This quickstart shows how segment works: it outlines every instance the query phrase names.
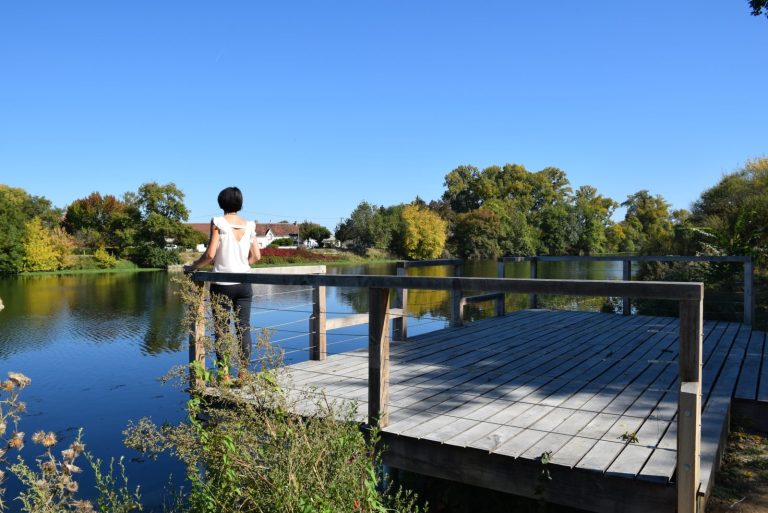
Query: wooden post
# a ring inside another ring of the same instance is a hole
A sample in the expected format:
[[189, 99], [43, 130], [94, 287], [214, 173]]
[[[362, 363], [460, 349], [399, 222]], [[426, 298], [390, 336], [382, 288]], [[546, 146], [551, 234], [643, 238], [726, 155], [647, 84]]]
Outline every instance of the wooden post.
[[[530, 279], [538, 279], [538, 257], [534, 256], [530, 258]], [[530, 309], [534, 309], [538, 308], [538, 296], [534, 293], [530, 293], [529, 298], [528, 305]]]
[[[623, 262], [623, 281], [631, 281], [631, 259], [625, 259]], [[631, 298], [627, 297], [622, 297], [622, 303], [623, 307], [622, 310], [624, 316], [631, 315]]]
[[[403, 341], [407, 340], [407, 311], [408, 289], [396, 288], [395, 304], [394, 307], [402, 309], [402, 316], [393, 320], [393, 339], [397, 341]], [[397, 276], [407, 276], [407, 270], [405, 266], [405, 262], [398, 262], [396, 272]]]
[[679, 359], [680, 389], [678, 407], [677, 470], [676, 477], [677, 483], [678, 513], [696, 513], [698, 491], [700, 482], [701, 397], [703, 322], [703, 300], [682, 300], [680, 304], [679, 335]]
[[313, 311], [310, 320], [310, 360], [325, 360], [327, 356], [326, 323], [327, 310], [326, 305], [326, 286], [313, 286]]
[[204, 371], [206, 367], [206, 357], [204, 344], [205, 328], [205, 287], [203, 282], [196, 282], [197, 290], [197, 304], [192, 307], [196, 309], [193, 324], [190, 334], [189, 341], [190, 387], [194, 389], [204, 388], [205, 384], [204, 377], [201, 372], [197, 372], [196, 368]]
[[390, 290], [382, 288], [370, 288], [369, 293], [369, 362], [368, 385], [368, 425], [383, 427], [388, 425], [389, 403], [389, 302]]
[[[495, 313], [497, 317], [501, 317], [505, 315], [505, 299], [506, 295], [502, 292], [499, 299], [497, 299], [495, 306]], [[497, 278], [505, 278], [505, 263], [502, 257], [497, 260]]]
[[[462, 307], [461, 309], [462, 289], [453, 288], [451, 291], [451, 327], [463, 326]], [[463, 263], [454, 265], [454, 271], [453, 275], [460, 278], [463, 274]]]
[[743, 317], [743, 323], [747, 325], [752, 325], [754, 321], [754, 290], [753, 286], [754, 276], [754, 272], [753, 263], [750, 256], [744, 264], [744, 297], [743, 306], [744, 310]]

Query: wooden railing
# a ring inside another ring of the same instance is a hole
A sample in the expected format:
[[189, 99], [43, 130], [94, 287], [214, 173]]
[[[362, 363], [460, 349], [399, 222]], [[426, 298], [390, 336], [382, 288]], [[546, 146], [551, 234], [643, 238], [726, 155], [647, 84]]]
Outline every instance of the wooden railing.
[[[703, 283], [526, 279], [354, 275], [292, 274], [252, 274], [197, 272], [192, 277], [197, 282], [220, 281], [258, 284], [311, 286], [318, 290], [322, 287], [360, 287], [369, 289], [368, 338], [368, 421], [370, 425], [387, 426], [389, 419], [389, 384], [390, 364], [389, 353], [390, 289], [403, 289], [447, 290], [459, 296], [465, 290], [493, 293], [557, 294], [587, 296], [610, 296], [673, 300], [678, 302], [680, 315], [679, 328], [679, 373], [680, 381], [678, 411], [677, 478], [678, 512], [694, 513], [700, 480], [700, 432], [702, 377], [703, 311]], [[206, 363], [199, 340], [192, 340], [190, 346], [190, 361]], [[203, 336], [198, 330], [194, 337]]]
[[[696, 262], [719, 263], [741, 263], [743, 267], [743, 324], [752, 325], [754, 318], [754, 270], [751, 256], [513, 256], [498, 258], [499, 276], [503, 276], [503, 270], [506, 263], [515, 262], [530, 262], [530, 279], [538, 279], [538, 262], [623, 262], [622, 279], [629, 282], [632, 278], [632, 262], [678, 262], [689, 263]], [[622, 296], [623, 315], [631, 315], [631, 296]], [[538, 308], [538, 294], [529, 294], [529, 308]]]

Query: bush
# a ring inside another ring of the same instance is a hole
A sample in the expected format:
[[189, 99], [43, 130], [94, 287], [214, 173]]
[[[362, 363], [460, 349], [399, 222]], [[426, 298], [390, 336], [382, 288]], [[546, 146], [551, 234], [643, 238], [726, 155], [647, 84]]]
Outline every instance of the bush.
[[293, 239], [289, 238], [278, 238], [273, 241], [273, 242], [269, 244], [269, 247], [292, 246], [296, 246], [296, 242]]
[[[126, 430], [126, 444], [150, 456], [167, 450], [184, 462], [191, 487], [186, 511], [214, 513], [219, 511], [294, 513], [325, 513], [354, 511], [363, 513], [408, 511], [414, 513], [420, 511], [412, 494], [400, 491], [392, 494], [380, 492], [378, 486], [381, 479], [376, 432], [366, 439], [354, 418], [356, 404], [331, 402], [321, 393], [306, 391], [300, 397], [287, 393], [280, 385], [289, 378], [287, 369], [282, 364], [282, 353], [269, 343], [269, 332], [262, 331], [258, 337], [255, 350], [257, 372], [239, 376], [236, 389], [230, 380], [215, 379], [212, 372], [197, 366], [194, 371], [215, 389], [216, 405], [227, 404], [231, 407], [218, 407], [198, 395], [188, 402], [188, 421], [175, 426], [158, 426], [144, 418]], [[227, 326], [208, 326], [208, 333], [220, 333], [219, 340], [203, 339], [207, 352], [224, 355], [225, 362], [218, 366], [218, 376], [229, 376], [229, 361], [239, 361], [237, 337]], [[182, 295], [188, 311], [186, 327], [194, 324], [200, 293], [188, 277], [181, 280]], [[223, 308], [215, 299], [212, 303], [214, 309]], [[217, 314], [204, 319], [208, 324]], [[305, 411], [302, 417], [291, 412]]]
[[179, 250], [169, 250], [154, 244], [149, 243], [139, 247], [133, 257], [134, 261], [141, 267], [150, 268], [165, 268], [170, 265], [180, 264]]
[[116, 267], [118, 262], [117, 258], [109, 254], [104, 247], [105, 246], [100, 246], [95, 252], [93, 256], [97, 267], [103, 269], [107, 269]]

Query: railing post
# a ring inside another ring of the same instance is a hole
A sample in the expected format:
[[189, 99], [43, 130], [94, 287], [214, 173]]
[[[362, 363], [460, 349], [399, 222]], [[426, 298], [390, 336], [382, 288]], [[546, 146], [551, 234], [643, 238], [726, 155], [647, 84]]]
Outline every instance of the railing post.
[[[463, 325], [462, 308], [461, 309], [462, 289], [453, 288], [451, 291], [451, 326], [456, 327]], [[463, 263], [458, 264], [453, 264], [454, 270], [453, 276], [460, 277], [463, 275]]]
[[[495, 313], [497, 317], [501, 317], [505, 315], [505, 299], [506, 295], [502, 292], [500, 298], [496, 300], [495, 309]], [[505, 278], [505, 262], [503, 257], [497, 258], [497, 278]]]
[[[631, 281], [631, 267], [632, 269], [631, 259], [625, 259], [623, 262], [623, 281]], [[627, 297], [622, 297], [622, 311], [623, 315], [631, 315], [631, 298]]]
[[310, 320], [310, 360], [325, 360], [327, 356], [326, 321], [327, 314], [326, 301], [326, 286], [314, 286], [312, 290], [313, 296], [313, 311]]
[[744, 310], [743, 317], [743, 323], [747, 325], [752, 325], [754, 321], [754, 290], [753, 286], [754, 276], [754, 272], [753, 263], [751, 257], [748, 257], [748, 260], [744, 262], [744, 297], [743, 306]]
[[205, 286], [203, 282], [196, 282], [195, 285], [197, 286], [196, 303], [193, 307], [195, 311], [189, 339], [189, 360], [190, 368], [189, 375], [191, 388], [196, 389], [203, 388], [205, 384], [203, 373], [206, 368], [206, 357], [204, 344], [205, 328]]
[[[535, 256], [529, 258], [530, 266], [530, 279], [538, 279], [538, 258]], [[532, 292], [529, 296], [528, 305], [530, 309], [534, 309], [538, 308], [538, 295]]]
[[[402, 316], [394, 319], [393, 322], [393, 339], [397, 341], [405, 341], [407, 338], [407, 313], [408, 289], [398, 288], [396, 290], [395, 303], [394, 307], [402, 309]], [[407, 276], [407, 271], [405, 262], [397, 262], [396, 272], [397, 276]]]
[[677, 484], [677, 513], [696, 513], [698, 491], [700, 482], [701, 397], [703, 322], [703, 299], [680, 301], [679, 338], [679, 361], [680, 389], [678, 405], [677, 466], [676, 480]]
[[389, 304], [390, 290], [382, 288], [370, 288], [369, 293], [369, 362], [368, 385], [368, 425], [383, 427], [388, 426], [389, 404]]

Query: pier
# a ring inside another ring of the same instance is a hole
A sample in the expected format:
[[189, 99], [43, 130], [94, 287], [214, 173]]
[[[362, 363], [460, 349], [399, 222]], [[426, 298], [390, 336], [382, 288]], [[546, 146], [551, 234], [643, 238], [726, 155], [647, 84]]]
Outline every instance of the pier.
[[[312, 385], [332, 399], [356, 401], [359, 422], [380, 427], [385, 463], [397, 468], [597, 512], [624, 511], [703, 512], [713, 485], [734, 407], [763, 419], [768, 401], [766, 333], [752, 329], [751, 299], [746, 301], [744, 322], [708, 321], [703, 318], [703, 284], [697, 283], [565, 280], [408, 276], [405, 263], [395, 276], [326, 275], [315, 269], [299, 274], [272, 273], [228, 274], [226, 281], [278, 285], [313, 286], [314, 306], [310, 321], [310, 360], [289, 367], [294, 394]], [[670, 300], [678, 305], [678, 318], [532, 309], [504, 312], [504, 295], [508, 293], [528, 293], [532, 307], [538, 293]], [[409, 289], [450, 290], [453, 316], [450, 327], [417, 336], [407, 336], [407, 293]], [[369, 291], [369, 312], [340, 319], [325, 319], [325, 287], [366, 287]], [[368, 325], [368, 347], [328, 356], [324, 335], [334, 328], [364, 323]], [[462, 311], [469, 302], [495, 300], [495, 317], [464, 324]], [[204, 361], [198, 331], [190, 343], [190, 361]], [[222, 274], [195, 273], [198, 282], [222, 280]], [[298, 404], [298, 414], [311, 413], [311, 401]], [[460, 261], [445, 261], [440, 263], [460, 269]], [[479, 293], [465, 298], [464, 291]]]

